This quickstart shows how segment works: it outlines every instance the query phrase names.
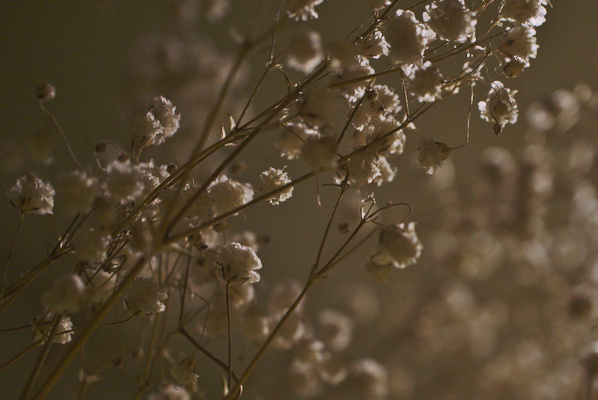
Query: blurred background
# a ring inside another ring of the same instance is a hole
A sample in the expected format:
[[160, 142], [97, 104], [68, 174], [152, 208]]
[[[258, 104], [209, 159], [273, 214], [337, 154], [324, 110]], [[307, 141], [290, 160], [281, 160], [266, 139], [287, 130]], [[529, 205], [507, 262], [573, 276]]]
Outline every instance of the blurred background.
[[[598, 90], [598, 48], [597, 1], [553, 1], [545, 24], [537, 28], [538, 56], [520, 78], [503, 81], [507, 87], [518, 90], [519, 122], [496, 136], [474, 109], [469, 145], [451, 155], [449, 163], [431, 178], [415, 162], [418, 138], [426, 134], [455, 147], [464, 141], [469, 96], [466, 92], [442, 102], [420, 120], [417, 131], [408, 136], [405, 154], [395, 161], [399, 171], [393, 183], [383, 186], [376, 197], [380, 205], [390, 200], [409, 203], [425, 253], [417, 265], [393, 273], [385, 284], [371, 282], [361, 268], [374, 248], [374, 243], [359, 250], [309, 295], [306, 306], [313, 320], [320, 309], [334, 308], [352, 316], [357, 322], [352, 343], [343, 354], [345, 362], [371, 356], [388, 369], [391, 399], [550, 399], [581, 398], [587, 372], [582, 363], [583, 344], [594, 341], [594, 314], [573, 324], [558, 313], [572, 310], [571, 299], [582, 289], [592, 298], [598, 276], [593, 264], [595, 238], [577, 226], [553, 203], [568, 181], [576, 179], [556, 150], [568, 148], [579, 134], [581, 148], [597, 146], [592, 115], [554, 140], [532, 133], [524, 115], [533, 102], [550, 103], [550, 95], [561, 88], [572, 92], [579, 83]], [[191, 24], [184, 15], [194, 11], [172, 1], [103, 1], [35, 2], [5, 1], [0, 6], [0, 132], [0, 188], [8, 190], [18, 176], [32, 170], [52, 181], [60, 172], [76, 168], [62, 141], [35, 99], [35, 87], [49, 82], [57, 89], [57, 98], [48, 104], [85, 165], [93, 163], [93, 149], [101, 141], [129, 149], [128, 122], [131, 115], [158, 94], [181, 99], [182, 126], [190, 131], [205, 118], [215, 93], [195, 80], [187, 88], [154, 79], [152, 66], [163, 43], [191, 46], [211, 83], [218, 83], [235, 54], [237, 38], [253, 26], [261, 1], [234, 1], [222, 19], [216, 14]], [[540, 216], [559, 229], [546, 243], [570, 242], [570, 258], [580, 258], [575, 266], [560, 269], [551, 254], [543, 265], [552, 271], [520, 279], [506, 255], [520, 238], [501, 234], [512, 228], [501, 227], [484, 237], [492, 222], [481, 223], [474, 211], [490, 215], [514, 199], [496, 189], [510, 179], [503, 165], [511, 163], [523, 171], [530, 165], [544, 165], [518, 153], [531, 145], [556, 146], [550, 158], [553, 194], [528, 207], [550, 210]], [[312, 182], [297, 187], [292, 200], [278, 207], [258, 206], [232, 223], [269, 239], [259, 254], [264, 266], [258, 294], [265, 296], [279, 281], [304, 280], [315, 255], [327, 219], [315, 200], [319, 191], [324, 208], [330, 211], [335, 193]], [[67, 223], [59, 217], [27, 216], [15, 244], [9, 282], [40, 261]], [[342, 39], [370, 17], [370, 10], [359, 0], [325, 0], [317, 9], [320, 19], [304, 24], [321, 32], [324, 43]], [[286, 378], [278, 369], [292, 357], [282, 351], [266, 358], [252, 382], [249, 398], [293, 398], [280, 385]], [[41, 312], [39, 296], [54, 274], [48, 272], [0, 317], [0, 329], [24, 325]], [[278, 133], [270, 133], [249, 147], [242, 159], [246, 165], [242, 179], [257, 184], [258, 173], [270, 166], [281, 167], [289, 163], [275, 154], [272, 144]], [[112, 372], [89, 392], [87, 399], [132, 397], [125, 385], [134, 384], [134, 375], [124, 371]], [[0, 398], [17, 398], [36, 355], [30, 355], [0, 374]], [[244, 97], [263, 70], [268, 54], [256, 53], [235, 82], [233, 93]], [[19, 217], [6, 198], [0, 210], [2, 222], [0, 259], [4, 260]], [[31, 342], [29, 330], [1, 334], [0, 363]], [[285, 93], [283, 78], [269, 77], [253, 108], [260, 110]], [[219, 382], [207, 366], [199, 365], [200, 381], [208, 394], [214, 394]], [[75, 398], [67, 380], [63, 380], [49, 398]], [[595, 165], [585, 169], [583, 181], [593, 187], [597, 180]], [[405, 216], [398, 208], [384, 217], [384, 223], [395, 223]], [[488, 158], [488, 148], [497, 146], [511, 151]], [[346, 209], [340, 215], [351, 225], [355, 210]], [[303, 167], [290, 164], [289, 175], [298, 177]], [[474, 259], [464, 260], [463, 254], [481, 249]], [[256, 349], [247, 343], [243, 356], [250, 357]], [[240, 109], [237, 101], [226, 105], [234, 113]], [[62, 265], [56, 276], [72, 269], [72, 265]], [[337, 233], [330, 245], [341, 243], [343, 236]], [[495, 264], [491, 272], [484, 272], [484, 263]], [[271, 8], [263, 17], [272, 22]], [[487, 93], [479, 90], [475, 103]], [[537, 304], [551, 304], [548, 312]], [[584, 242], [583, 253], [574, 246]], [[422, 6], [414, 10], [421, 19]]]

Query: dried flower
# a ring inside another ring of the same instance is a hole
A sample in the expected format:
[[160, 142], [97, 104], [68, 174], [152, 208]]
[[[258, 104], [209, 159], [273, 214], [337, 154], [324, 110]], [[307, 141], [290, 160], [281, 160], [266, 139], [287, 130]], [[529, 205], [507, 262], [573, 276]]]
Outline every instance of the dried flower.
[[444, 161], [448, 158], [452, 149], [445, 144], [440, 142], [434, 141], [432, 137], [426, 136], [420, 139], [417, 158], [420, 165], [425, 169], [427, 174], [432, 175], [438, 167], [442, 166]]
[[229, 283], [240, 284], [250, 284], [259, 282], [260, 277], [256, 270], [262, 269], [262, 263], [252, 248], [234, 242], [219, 248], [216, 257], [216, 263], [221, 269], [222, 276], [225, 281]]
[[52, 288], [42, 294], [42, 303], [45, 308], [55, 313], [59, 313], [68, 312], [73, 313], [79, 310], [80, 306], [85, 294], [85, 285], [81, 278], [77, 275], [72, 274], [64, 276], [56, 280]]
[[125, 300], [127, 307], [132, 314], [137, 315], [141, 314], [148, 315], [165, 311], [165, 304], [162, 302], [168, 298], [168, 294], [151, 278], [136, 278], [132, 283], [126, 296]]
[[52, 214], [53, 211], [55, 191], [49, 182], [44, 181], [35, 175], [31, 173], [17, 179], [15, 185], [7, 191], [7, 195], [11, 198], [11, 204], [19, 211], [23, 213], [33, 213], [42, 215], [47, 214]]
[[288, 66], [292, 68], [307, 74], [313, 71], [313, 70], [320, 62], [324, 54], [320, 42], [320, 35], [314, 31], [308, 31], [294, 35], [289, 41], [288, 47], [287, 62]]
[[380, 230], [379, 247], [379, 252], [371, 259], [378, 264], [387, 264], [391, 263], [395, 268], [404, 268], [409, 265], [414, 264], [420, 257], [423, 247], [415, 231], [415, 222], [410, 222], [407, 226], [403, 223], [395, 225], [390, 225]]
[[[261, 185], [260, 192], [264, 194], [272, 191], [291, 182], [291, 181], [287, 174], [284, 170], [271, 167], [260, 174]], [[273, 205], [277, 205], [287, 200], [292, 196], [293, 189], [292, 185], [286, 189], [268, 199], [268, 202]]]
[[494, 133], [499, 134], [507, 123], [513, 124], [517, 121], [518, 115], [518, 109], [514, 96], [518, 91], [507, 89], [500, 81], [493, 81], [491, 89], [486, 100], [478, 103], [478, 107], [482, 118], [489, 122], [494, 122]]

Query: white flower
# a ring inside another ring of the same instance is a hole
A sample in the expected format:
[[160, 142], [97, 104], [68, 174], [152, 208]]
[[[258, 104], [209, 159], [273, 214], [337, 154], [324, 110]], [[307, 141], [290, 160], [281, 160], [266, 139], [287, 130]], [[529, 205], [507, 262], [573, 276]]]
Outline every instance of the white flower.
[[94, 200], [99, 193], [99, 189], [98, 179], [90, 176], [83, 172], [75, 171], [60, 177], [57, 187], [61, 207], [70, 215], [76, 215], [77, 213], [84, 212], [90, 209]]
[[534, 26], [540, 26], [545, 22], [546, 8], [547, 0], [505, 0], [502, 4], [502, 6], [499, 12], [499, 17], [503, 20], [508, 20], [523, 24]]
[[339, 117], [343, 118], [346, 113], [346, 100], [336, 91], [323, 86], [319, 86], [312, 88], [305, 92], [300, 101], [298, 112], [308, 126], [312, 127], [315, 126], [323, 128], [334, 126]]
[[84, 260], [91, 264], [98, 261], [104, 261], [107, 257], [107, 250], [111, 240], [110, 232], [104, 229], [98, 228], [85, 228], [77, 233], [73, 240], [73, 247], [76, 252], [78, 260]]
[[53, 312], [58, 313], [68, 312], [73, 313], [79, 310], [80, 306], [85, 294], [85, 285], [81, 278], [77, 275], [73, 274], [58, 278], [54, 283], [52, 288], [42, 294], [42, 303], [44, 307]]
[[[264, 194], [272, 191], [291, 182], [291, 180], [288, 175], [284, 170], [271, 167], [269, 169], [261, 173], [260, 177], [261, 183], [260, 192]], [[293, 189], [292, 185], [286, 189], [268, 199], [268, 202], [273, 205], [276, 205], [287, 200], [292, 196]]]
[[420, 165], [425, 169], [427, 174], [432, 175], [438, 167], [442, 166], [444, 161], [448, 158], [451, 150], [446, 144], [434, 141], [432, 137], [427, 136], [420, 139], [417, 159]]
[[475, 28], [477, 21], [474, 14], [467, 9], [463, 0], [437, 0], [426, 6], [426, 10], [423, 14], [423, 19], [439, 37], [448, 41], [453, 41], [458, 43], [462, 43], [475, 37]]
[[153, 113], [150, 111], [136, 115], [131, 122], [131, 133], [133, 140], [133, 146], [136, 154], [139, 154], [143, 148], [153, 144], [157, 136], [164, 135], [164, 129]]
[[433, 102], [442, 98], [442, 84], [444, 79], [439, 70], [428, 61], [424, 63], [421, 67], [415, 66], [407, 76], [407, 85], [408, 91], [418, 99], [418, 101], [427, 102]]
[[316, 137], [319, 135], [317, 130], [311, 128], [302, 123], [289, 123], [285, 125], [280, 137], [275, 143], [275, 147], [281, 151], [281, 156], [290, 160], [298, 158], [301, 153], [301, 149], [308, 137]]
[[[51, 313], [47, 313], [45, 314], [34, 318], [33, 323], [33, 340], [36, 342], [48, 335], [51, 330], [55, 314]], [[73, 334], [73, 325], [69, 316], [63, 315], [58, 326], [55, 334], [52, 340], [53, 343], [64, 344], [69, 343]], [[45, 341], [41, 341], [38, 345], [43, 345]]]
[[290, 38], [288, 45], [288, 52], [286, 60], [289, 67], [307, 74], [313, 71], [313, 70], [320, 62], [324, 54], [321, 44], [320, 34], [314, 31], [307, 31], [295, 35]]
[[514, 96], [518, 91], [508, 89], [499, 81], [493, 81], [491, 89], [488, 94], [487, 100], [479, 103], [478, 108], [483, 119], [489, 122], [494, 122], [494, 133], [499, 134], [507, 123], [513, 124], [517, 121], [518, 115], [518, 109]]
[[379, 252], [371, 259], [378, 264], [386, 264], [390, 263], [396, 268], [404, 268], [409, 265], [413, 264], [420, 258], [423, 247], [415, 231], [415, 223], [413, 221], [407, 225], [402, 223], [385, 227], [380, 231], [379, 246]]
[[[365, 90], [372, 82], [374, 78], [365, 78], [375, 73], [375, 71], [369, 64], [369, 60], [366, 58], [362, 58], [359, 64], [352, 65], [338, 72], [337, 75], [333, 81], [334, 84], [339, 84], [343, 82], [348, 82], [355, 79], [358, 80], [351, 83], [344, 83], [339, 86], [348, 100], [352, 102], [358, 101], [363, 95]], [[341, 115], [345, 115], [344, 110], [338, 110], [339, 112], [343, 111]], [[343, 108], [345, 105], [343, 102]]]
[[388, 375], [388, 371], [381, 365], [373, 359], [362, 359], [353, 363], [349, 368], [347, 378], [341, 383], [340, 392], [349, 395], [353, 398], [382, 399], [388, 397], [388, 386], [389, 382]]
[[321, 338], [333, 351], [343, 351], [351, 342], [354, 324], [353, 320], [349, 316], [334, 310], [328, 309], [326, 310], [322, 310], [318, 315], [318, 320], [322, 329], [321, 330]]
[[323, 2], [323, 0], [286, 0], [285, 3], [286, 11], [290, 17], [296, 20], [306, 20], [312, 18], [317, 18], [318, 16], [315, 10], [315, 7]]
[[179, 364], [172, 367], [170, 372], [174, 379], [180, 384], [185, 386], [190, 385], [196, 382], [199, 376], [195, 372], [195, 363], [192, 357], [184, 357], [179, 363]]
[[171, 104], [173, 103], [161, 96], [153, 99], [150, 105], [150, 111], [158, 122], [162, 128], [162, 130], [158, 130], [154, 136], [153, 145], [159, 145], [164, 143], [165, 139], [174, 135], [180, 126], [180, 114], [176, 114], [176, 107]]
[[519, 26], [511, 29], [504, 35], [499, 46], [499, 51], [509, 58], [519, 57], [527, 62], [526, 66], [529, 65], [529, 59], [536, 58], [538, 46], [536, 42], [536, 30], [531, 27]]
[[162, 301], [166, 300], [168, 298], [168, 294], [151, 278], [136, 278], [132, 283], [125, 299], [126, 305], [130, 312], [135, 315], [141, 314], [148, 315], [155, 313], [163, 312], [165, 310], [165, 306]]
[[17, 179], [15, 185], [7, 191], [7, 195], [11, 198], [11, 204], [18, 210], [23, 213], [48, 214], [52, 214], [53, 211], [55, 191], [49, 182], [44, 181], [35, 175], [30, 173]]
[[104, 181], [104, 188], [110, 197], [117, 202], [123, 204], [137, 200], [143, 193], [145, 187], [144, 182], [144, 176], [139, 167], [127, 161], [122, 161], [116, 160], [108, 165], [105, 172]]
[[519, 76], [529, 64], [529, 62], [518, 56], [513, 56], [513, 58], [507, 62], [503, 68], [503, 72], [506, 77], [510, 78], [514, 78]]
[[360, 49], [360, 53], [363, 57], [376, 59], [383, 55], [388, 55], [389, 46], [381, 32], [377, 30], [375, 30], [364, 38], [359, 40], [358, 44]]
[[423, 53], [427, 45], [435, 36], [434, 32], [425, 25], [417, 21], [413, 12], [404, 10], [397, 10], [396, 14], [385, 21], [382, 27], [383, 34], [389, 46], [389, 57], [394, 63], [416, 64], [421, 62], [423, 57]]
[[224, 174], [210, 184], [207, 191], [213, 202], [213, 208], [216, 215], [223, 214], [247, 203], [253, 199], [253, 189], [248, 185], [230, 179]]
[[260, 277], [256, 270], [262, 269], [262, 263], [252, 248], [233, 242], [219, 248], [216, 257], [216, 263], [221, 269], [223, 279], [227, 282], [238, 284], [249, 284], [259, 282]]

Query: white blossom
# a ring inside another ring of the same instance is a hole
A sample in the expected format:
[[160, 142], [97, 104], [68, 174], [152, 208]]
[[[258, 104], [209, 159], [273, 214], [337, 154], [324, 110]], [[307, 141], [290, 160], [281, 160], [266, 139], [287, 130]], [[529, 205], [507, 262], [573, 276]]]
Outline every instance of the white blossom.
[[446, 144], [435, 141], [431, 136], [425, 136], [420, 139], [417, 159], [420, 165], [425, 169], [427, 174], [432, 175], [438, 167], [442, 166], [444, 161], [448, 158], [451, 150]]
[[502, 4], [499, 13], [499, 17], [503, 20], [508, 20], [523, 24], [534, 26], [541, 26], [545, 21], [547, 0], [505, 0]]
[[[272, 191], [291, 182], [291, 180], [288, 175], [284, 170], [271, 167], [260, 174], [261, 185], [260, 192], [264, 194]], [[293, 189], [292, 185], [286, 189], [268, 199], [268, 202], [273, 205], [277, 205], [287, 200], [292, 196]]]
[[53, 100], [56, 96], [56, 89], [50, 84], [46, 83], [41, 85], [36, 88], [36, 97], [43, 102]]
[[[47, 313], [43, 315], [35, 317], [33, 321], [33, 339], [35, 343], [50, 333], [55, 314], [51, 313]], [[55, 334], [52, 339], [52, 343], [65, 344], [70, 342], [73, 334], [73, 325], [69, 315], [63, 315], [57, 328]], [[42, 340], [38, 345], [43, 345], [44, 341]]]
[[421, 255], [423, 247], [415, 231], [415, 223], [412, 222], [406, 225], [403, 223], [394, 225], [390, 225], [380, 230], [379, 247], [379, 252], [372, 258], [374, 262], [381, 264], [386, 264], [390, 263], [396, 268], [404, 268], [416, 262]]
[[216, 257], [216, 263], [221, 269], [223, 279], [227, 282], [237, 284], [250, 284], [259, 282], [261, 276], [255, 271], [262, 268], [262, 263], [252, 248], [233, 242], [219, 248]]
[[394, 63], [415, 64], [421, 63], [423, 57], [423, 53], [429, 43], [435, 36], [434, 32], [425, 25], [417, 21], [413, 12], [405, 10], [397, 10], [396, 14], [386, 20], [382, 27], [382, 31], [386, 40], [389, 45], [389, 57]]
[[364, 38], [360, 39], [358, 43], [360, 51], [360, 55], [367, 58], [372, 58], [376, 59], [383, 55], [388, 55], [389, 45], [383, 35], [379, 30], [375, 30]]
[[325, 86], [318, 86], [310, 89], [305, 92], [299, 102], [298, 112], [307, 125], [311, 127], [328, 128], [326, 127], [334, 126], [339, 119], [344, 117], [346, 113], [346, 101], [337, 91], [330, 89]]
[[88, 176], [86, 173], [75, 171], [60, 177], [57, 186], [58, 194], [60, 198], [60, 206], [70, 215], [75, 215], [81, 212], [89, 211], [95, 198], [99, 193], [99, 183], [97, 178]]
[[85, 285], [81, 278], [78, 275], [72, 274], [58, 278], [54, 283], [51, 289], [48, 290], [42, 294], [42, 303], [45, 308], [55, 313], [59, 313], [68, 312], [73, 313], [78, 311], [85, 295]]
[[499, 134], [507, 123], [513, 124], [517, 121], [518, 115], [518, 109], [514, 96], [518, 91], [508, 89], [499, 81], [494, 81], [488, 95], [486, 100], [478, 103], [478, 107], [482, 118], [489, 122], [494, 122], [494, 133]]
[[138, 200], [141, 196], [145, 187], [143, 174], [138, 166], [128, 161], [122, 161], [116, 160], [108, 165], [105, 172], [103, 186], [107, 193], [113, 200], [122, 204]]
[[518, 57], [526, 61], [526, 66], [529, 65], [529, 59], [536, 58], [538, 46], [536, 42], [536, 30], [531, 27], [519, 26], [511, 29], [502, 37], [498, 50], [508, 58]]
[[428, 61], [421, 66], [415, 66], [407, 76], [407, 90], [420, 101], [425, 102], [433, 102], [442, 98], [442, 86], [444, 79], [439, 70]]
[[176, 365], [171, 368], [170, 372], [174, 379], [180, 384], [184, 386], [194, 384], [199, 376], [195, 372], [195, 363], [192, 357], [185, 357]]
[[153, 99], [150, 105], [150, 111], [163, 129], [158, 131], [154, 136], [153, 145], [159, 145], [164, 143], [165, 139], [174, 135], [180, 126], [180, 114], [176, 114], [176, 107], [168, 100], [161, 96]]
[[317, 18], [318, 16], [317, 12], [315, 11], [315, 7], [323, 2], [323, 0], [286, 0], [284, 4], [287, 12], [290, 17], [296, 20], [306, 20], [312, 18]]
[[131, 133], [133, 140], [133, 145], [135, 153], [138, 154], [146, 147], [151, 145], [155, 142], [156, 138], [164, 135], [164, 129], [153, 113], [150, 111], [149, 111], [135, 115], [131, 122]]
[[45, 181], [33, 174], [30, 173], [17, 179], [15, 185], [6, 192], [10, 198], [11, 204], [19, 211], [23, 213], [48, 214], [52, 214], [53, 211], [55, 191], [50, 183]]
[[334, 351], [343, 351], [351, 342], [354, 324], [353, 320], [347, 315], [331, 309], [324, 309], [318, 315], [318, 321], [321, 327], [321, 340]]
[[210, 184], [207, 190], [208, 194], [212, 200], [215, 214], [218, 215], [228, 212], [247, 203], [253, 199], [254, 192], [251, 186], [236, 181], [229, 178], [224, 174]]
[[304, 144], [309, 137], [318, 137], [319, 135], [318, 131], [302, 123], [289, 123], [285, 125], [280, 137], [275, 143], [275, 147], [281, 151], [281, 156], [290, 160], [298, 158], [301, 154], [301, 150]]
[[289, 67], [307, 74], [313, 71], [314, 68], [318, 66], [324, 54], [321, 44], [320, 34], [314, 31], [305, 31], [291, 37], [288, 44], [288, 51], [286, 60]]
[[475, 28], [477, 21], [474, 14], [467, 9], [463, 0], [436, 0], [427, 6], [422, 18], [428, 25], [440, 38], [458, 43], [462, 43], [475, 38]]
[[148, 315], [165, 311], [165, 304], [162, 302], [168, 298], [168, 294], [151, 278], [136, 278], [132, 283], [125, 298], [126, 305], [130, 312], [135, 315], [141, 314]]
[[308, 138], [308, 139], [302, 149], [301, 158], [311, 169], [316, 170], [332, 168], [336, 166], [336, 142], [333, 138], [327, 137], [323, 137], [319, 138]]

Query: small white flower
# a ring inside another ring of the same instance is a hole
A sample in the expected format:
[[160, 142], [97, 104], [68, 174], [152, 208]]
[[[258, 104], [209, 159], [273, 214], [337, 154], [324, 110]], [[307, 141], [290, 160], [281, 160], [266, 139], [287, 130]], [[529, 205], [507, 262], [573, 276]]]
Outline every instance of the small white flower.
[[216, 257], [216, 263], [221, 269], [223, 279], [227, 282], [237, 284], [250, 284], [259, 282], [261, 276], [255, 271], [262, 268], [262, 263], [252, 248], [233, 242], [219, 248]]
[[131, 123], [131, 133], [133, 140], [133, 146], [136, 154], [139, 154], [144, 148], [153, 144], [157, 136], [164, 135], [164, 129], [153, 113], [150, 111], [149, 111], [135, 115]]
[[407, 85], [408, 91], [418, 99], [418, 101], [427, 102], [433, 102], [442, 98], [442, 84], [444, 79], [439, 70], [428, 61], [421, 66], [422, 67], [415, 66], [407, 76]]
[[224, 174], [210, 184], [207, 191], [213, 202], [213, 208], [216, 215], [223, 214], [247, 203], [253, 199], [253, 189], [248, 185], [230, 179]]
[[60, 200], [60, 204], [69, 215], [76, 215], [77, 213], [84, 212], [90, 209], [94, 200], [99, 193], [99, 186], [98, 179], [90, 176], [83, 172], [75, 171], [68, 174], [61, 176], [58, 182], [57, 189]]
[[379, 252], [371, 259], [378, 264], [386, 264], [390, 263], [396, 268], [404, 268], [409, 265], [413, 264], [420, 258], [423, 247], [415, 231], [415, 223], [412, 222], [407, 225], [402, 223], [385, 227], [380, 231], [379, 246]]
[[[269, 169], [261, 173], [260, 177], [261, 183], [260, 192], [264, 194], [272, 191], [291, 182], [291, 180], [288, 175], [284, 170], [271, 167]], [[276, 205], [287, 200], [292, 196], [293, 188], [291, 185], [290, 187], [268, 199], [268, 202], [273, 205]]]
[[311, 127], [315, 126], [321, 128], [326, 128], [332, 126], [339, 120], [339, 117], [343, 118], [346, 113], [346, 100], [336, 91], [323, 86], [319, 86], [312, 88], [305, 92], [300, 101], [298, 112], [307, 125]]
[[[47, 313], [45, 314], [34, 318], [33, 323], [33, 340], [36, 342], [48, 335], [51, 330], [55, 314], [51, 313]], [[73, 334], [73, 325], [70, 316], [64, 315], [61, 319], [58, 327], [52, 341], [53, 343], [64, 344], [69, 343]], [[43, 345], [45, 341], [41, 341], [38, 345]]]
[[306, 20], [312, 18], [317, 18], [318, 16], [315, 10], [315, 7], [323, 2], [323, 0], [286, 0], [285, 3], [286, 11], [290, 17], [296, 20]]
[[164, 300], [168, 299], [168, 295], [152, 278], [136, 278], [132, 283], [125, 299], [126, 305], [130, 312], [135, 315], [141, 314], [148, 315], [165, 311]]
[[116, 160], [108, 165], [105, 172], [104, 181], [104, 188], [110, 197], [117, 202], [123, 204], [137, 200], [143, 193], [145, 187], [143, 174], [138, 166], [126, 161]]
[[394, 63], [415, 64], [421, 63], [423, 57], [423, 53], [428, 44], [435, 36], [434, 32], [425, 25], [417, 21], [413, 12], [404, 10], [397, 10], [396, 14], [386, 20], [382, 26], [382, 30], [387, 43], [389, 44], [389, 57]]
[[529, 64], [529, 59], [532, 59], [536, 57], [539, 46], [536, 42], [536, 32], [533, 27], [518, 26], [509, 30], [503, 37], [499, 46], [499, 51], [508, 58], [518, 57], [524, 60]]
[[322, 310], [318, 315], [318, 320], [322, 329], [321, 330], [321, 338], [333, 351], [343, 351], [351, 342], [354, 325], [353, 321], [349, 316], [334, 310], [328, 309], [326, 310]]
[[494, 122], [494, 133], [499, 134], [507, 123], [513, 124], [517, 121], [518, 115], [518, 109], [514, 96], [518, 91], [508, 89], [499, 81], [493, 81], [491, 89], [488, 94], [486, 101], [482, 101], [478, 105], [479, 110], [483, 119], [489, 122]]
[[150, 111], [163, 129], [158, 131], [155, 136], [152, 145], [158, 145], [164, 143], [165, 139], [174, 135], [180, 126], [180, 114], [176, 114], [176, 107], [168, 100], [161, 96], [153, 99], [150, 105]]
[[281, 151], [281, 156], [286, 158], [289, 160], [295, 159], [299, 157], [303, 146], [308, 137], [318, 137], [318, 131], [305, 125], [304, 123], [289, 123], [285, 125], [280, 137], [275, 143], [275, 147]]
[[474, 14], [467, 9], [463, 0], [437, 0], [426, 6], [426, 10], [423, 14], [423, 19], [440, 38], [458, 43], [462, 43], [475, 38], [475, 28], [477, 21]]
[[320, 34], [314, 31], [307, 31], [295, 35], [290, 38], [288, 45], [288, 52], [286, 60], [289, 67], [307, 74], [313, 71], [313, 70], [320, 62], [324, 54], [321, 44]]
[[503, 20], [508, 20], [523, 24], [534, 26], [541, 26], [545, 21], [547, 0], [505, 0], [502, 4], [501, 8], [499, 12], [499, 17]]
[[383, 55], [388, 55], [389, 45], [380, 31], [375, 30], [364, 38], [359, 40], [358, 44], [360, 49], [361, 56], [368, 58], [372, 58], [376, 59]]
[[440, 142], [434, 141], [432, 137], [427, 136], [420, 139], [417, 159], [420, 165], [425, 169], [427, 174], [432, 175], [438, 167], [442, 166], [444, 161], [447, 159], [450, 154], [451, 148], [445, 144]]
[[78, 260], [84, 260], [91, 264], [92, 263], [105, 260], [107, 257], [107, 250], [111, 240], [110, 232], [104, 229], [98, 228], [87, 228], [79, 231], [73, 240], [73, 247], [76, 252]]
[[68, 312], [73, 313], [79, 310], [82, 301], [85, 295], [85, 285], [81, 278], [77, 275], [73, 274], [58, 278], [54, 283], [52, 288], [42, 294], [42, 303], [45, 308], [53, 312], [58, 313]]
[[170, 372], [174, 379], [180, 384], [184, 386], [190, 385], [196, 382], [199, 376], [195, 372], [195, 363], [192, 357], [184, 357], [179, 363], [179, 364], [172, 367]]
[[17, 179], [15, 185], [7, 191], [7, 195], [11, 198], [11, 204], [19, 211], [23, 213], [48, 214], [52, 214], [53, 211], [55, 191], [49, 182], [44, 181], [35, 175], [30, 173]]

